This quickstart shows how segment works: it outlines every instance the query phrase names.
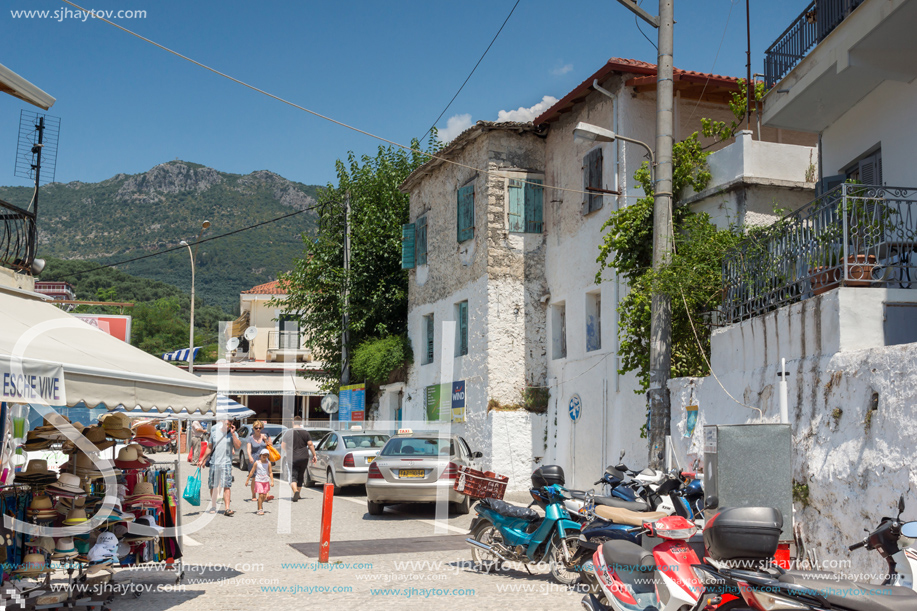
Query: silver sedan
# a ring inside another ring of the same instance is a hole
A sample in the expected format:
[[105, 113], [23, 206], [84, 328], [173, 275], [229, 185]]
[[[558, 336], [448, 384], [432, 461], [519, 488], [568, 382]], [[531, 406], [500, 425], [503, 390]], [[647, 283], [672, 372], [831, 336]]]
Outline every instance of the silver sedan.
[[345, 486], [361, 485], [366, 483], [369, 466], [376, 458], [390, 436], [386, 434], [370, 431], [335, 431], [326, 435], [316, 446], [316, 461], [310, 463], [307, 469], [305, 485], [309, 486], [321, 482], [333, 484], [338, 489]]
[[481, 452], [473, 452], [462, 437], [455, 435], [440, 437], [435, 433], [415, 433], [405, 429], [389, 440], [376, 460], [370, 465], [369, 474], [366, 484], [368, 511], [371, 515], [381, 515], [386, 504], [421, 502], [435, 502], [442, 497], [448, 499], [452, 512], [467, 515], [470, 505], [469, 497], [452, 489], [459, 465], [480, 469], [476, 460], [482, 456]]

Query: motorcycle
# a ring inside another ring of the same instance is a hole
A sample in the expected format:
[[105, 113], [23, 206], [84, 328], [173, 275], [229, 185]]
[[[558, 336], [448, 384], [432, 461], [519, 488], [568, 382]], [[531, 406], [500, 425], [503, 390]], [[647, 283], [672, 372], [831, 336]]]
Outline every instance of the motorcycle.
[[553, 579], [564, 585], [573, 585], [580, 577], [579, 567], [581, 555], [579, 538], [580, 524], [572, 519], [564, 506], [565, 495], [563, 470], [558, 466], [545, 466], [535, 471], [532, 476], [533, 484], [542, 491], [548, 501], [543, 519], [532, 508], [514, 506], [497, 499], [483, 499], [474, 506], [477, 515], [472, 522], [470, 534], [466, 541], [471, 547], [473, 562], [484, 570], [499, 566], [501, 562], [518, 562], [529, 565], [548, 562]]

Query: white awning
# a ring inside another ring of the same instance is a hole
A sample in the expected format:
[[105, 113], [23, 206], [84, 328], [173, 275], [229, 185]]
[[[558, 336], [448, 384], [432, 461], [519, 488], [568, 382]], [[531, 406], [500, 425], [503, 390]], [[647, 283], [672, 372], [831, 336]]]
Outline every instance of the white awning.
[[216, 386], [221, 394], [228, 395], [287, 395], [304, 396], [321, 394], [318, 381], [304, 378], [295, 370], [256, 373], [233, 371], [229, 372], [203, 371], [198, 370], [196, 374], [202, 379]]
[[41, 108], [47, 110], [55, 103], [55, 98], [51, 96], [16, 73], [0, 64], [0, 90]]
[[[213, 413], [216, 407], [217, 395], [214, 385], [144, 352], [81, 321], [39, 298], [36, 294], [0, 287], [0, 323], [4, 329], [0, 336], [0, 370], [4, 375], [0, 382], [0, 390], [9, 395], [14, 376], [34, 387], [32, 395], [39, 394], [51, 406], [73, 406], [82, 401], [89, 406], [104, 404], [112, 408], [120, 404], [130, 409], [161, 412], [165, 410]], [[52, 387], [55, 373], [62, 370], [64, 379], [57, 395]], [[39, 398], [19, 395], [23, 402], [42, 402]]]

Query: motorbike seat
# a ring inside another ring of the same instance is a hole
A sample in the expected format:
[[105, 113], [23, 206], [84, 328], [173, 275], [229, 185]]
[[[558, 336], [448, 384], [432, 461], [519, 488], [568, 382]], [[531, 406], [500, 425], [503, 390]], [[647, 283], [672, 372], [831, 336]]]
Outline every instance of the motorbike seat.
[[609, 567], [614, 568], [616, 572], [621, 571], [626, 573], [641, 572], [645, 573], [655, 571], [657, 567], [652, 552], [645, 550], [640, 546], [631, 542], [623, 540], [609, 540], [602, 544], [602, 556]]
[[862, 583], [841, 579], [831, 573], [817, 572], [789, 571], [779, 577], [778, 581], [799, 587], [801, 591], [810, 590], [824, 598], [833, 606], [856, 611], [917, 611], [917, 592], [909, 588], [897, 586]]
[[[628, 501], [610, 496], [595, 496], [593, 499], [596, 506], [603, 506], [620, 508], [635, 512], [644, 512], [649, 510], [649, 506], [645, 503], [641, 501]], [[571, 490], [567, 490], [573, 499], [585, 501], [587, 493], [585, 491]]]
[[534, 521], [539, 519], [539, 515], [533, 509], [526, 507], [522, 507], [510, 504], [498, 499], [488, 498], [479, 502], [481, 506], [489, 508], [498, 514], [503, 516], [521, 519], [529, 521]]
[[635, 526], [642, 526], [644, 522], [653, 522], [669, 515], [663, 512], [635, 512], [620, 508], [601, 506], [595, 506], [595, 514], [601, 518], [619, 524]]

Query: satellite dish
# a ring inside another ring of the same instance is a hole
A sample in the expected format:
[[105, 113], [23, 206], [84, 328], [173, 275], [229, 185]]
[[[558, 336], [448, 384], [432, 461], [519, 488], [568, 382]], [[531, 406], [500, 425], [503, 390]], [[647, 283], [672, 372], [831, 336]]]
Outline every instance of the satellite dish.
[[250, 326], [245, 331], [243, 335], [245, 339], [250, 341], [254, 339], [258, 334], [258, 330], [256, 327]]
[[240, 343], [239, 339], [235, 337], [228, 339], [226, 346], [227, 351], [233, 351], [237, 349]]
[[338, 412], [339, 404], [338, 396], [333, 394], [328, 394], [323, 397], [321, 401], [321, 408], [324, 412], [329, 414], [333, 414]]

